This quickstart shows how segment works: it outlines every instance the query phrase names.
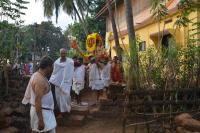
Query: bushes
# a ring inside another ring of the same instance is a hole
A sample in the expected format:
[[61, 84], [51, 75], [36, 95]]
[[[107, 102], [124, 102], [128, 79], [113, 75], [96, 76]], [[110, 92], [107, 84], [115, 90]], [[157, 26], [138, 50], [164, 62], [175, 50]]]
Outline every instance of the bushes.
[[139, 57], [140, 61], [141, 83], [142, 87], [149, 88], [155, 87], [158, 89], [170, 89], [181, 88], [200, 87], [199, 85], [200, 59], [200, 46], [196, 45], [196, 44], [189, 41], [188, 42], [185, 47], [179, 48], [175, 41], [171, 40], [167, 49], [163, 49], [161, 53], [160, 54], [156, 53], [156, 49], [152, 47], [148, 48], [146, 53], [144, 54], [140, 54]]

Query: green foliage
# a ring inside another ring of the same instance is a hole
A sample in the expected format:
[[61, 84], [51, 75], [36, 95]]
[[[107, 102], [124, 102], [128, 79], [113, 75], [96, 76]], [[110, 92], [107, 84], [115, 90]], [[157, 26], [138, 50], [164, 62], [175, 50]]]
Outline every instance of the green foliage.
[[[40, 24], [34, 25], [30, 25], [23, 28], [24, 32], [25, 31], [23, 39], [24, 47], [26, 47], [28, 50], [26, 54], [30, 53], [35, 51], [36, 52], [38, 56], [41, 56], [47, 54], [53, 58], [54, 59], [56, 59], [58, 57], [57, 52], [59, 52], [59, 49], [62, 48], [69, 48], [69, 42], [66, 36], [62, 33], [60, 28], [53, 25], [52, 22], [48, 21], [50, 22], [43, 22]], [[35, 50], [34, 49], [35, 47]]]
[[200, 46], [195, 43], [189, 39], [190, 40], [186, 43], [187, 47], [178, 47], [178, 46], [174, 40], [170, 41], [168, 49], [162, 50], [160, 56], [159, 56], [155, 53], [156, 49], [153, 47], [149, 47], [146, 52], [145, 54], [139, 54], [140, 62], [140, 64], [141, 80], [142, 87], [146, 88], [155, 89], [155, 88], [160, 89], [174, 89], [189, 88], [194, 87], [192, 88], [200, 87], [200, 74], [199, 76], [200, 70]]
[[146, 52], [147, 53], [139, 53], [140, 64], [141, 80], [141, 84], [143, 88], [150, 88], [154, 85], [158, 86], [157, 87], [157, 88], [161, 88], [161, 85], [162, 87], [164, 83], [162, 76], [163, 61], [162, 59], [164, 58], [160, 58], [163, 56], [157, 56], [156, 51], [155, 53], [156, 49], [153, 47], [149, 47]]
[[[19, 28], [17, 25], [24, 22], [19, 18], [22, 17], [20, 16], [25, 14], [25, 13], [21, 11], [28, 8], [25, 5], [29, 2], [22, 0], [18, 0], [14, 1], [8, 0], [1, 0], [0, 3], [1, 18], [0, 23], [0, 65], [1, 69], [2, 67], [6, 62], [8, 60], [11, 62], [13, 62], [15, 58], [16, 54], [16, 50], [18, 39], [17, 41], [18, 37], [17, 36], [19, 32]], [[10, 24], [4, 19], [10, 19], [15, 21], [15, 26], [14, 24]]]
[[[96, 14], [101, 8], [104, 4], [105, 0], [89, 0], [88, 3], [90, 5], [89, 10], [90, 17], [86, 17], [85, 21], [87, 24], [87, 29], [89, 34], [91, 33], [95, 33], [95, 32], [100, 34], [103, 38], [105, 37], [106, 27], [106, 23], [105, 18], [94, 19], [94, 17]], [[73, 23], [75, 24], [70, 24], [66, 30], [65, 33], [66, 36], [72, 36], [76, 37], [80, 48], [83, 48], [81, 49], [85, 50], [85, 46], [86, 38], [87, 37], [82, 26], [82, 23], [78, 22]]]
[[79, 47], [83, 49], [85, 49], [85, 46], [86, 36], [82, 27], [80, 23], [76, 22], [73, 24], [69, 24], [67, 30], [65, 32], [66, 37], [67, 36], [71, 36], [76, 37], [76, 38], [78, 42]]
[[151, 12], [154, 18], [159, 21], [167, 15], [168, 15], [168, 10], [166, 6], [165, 7], [165, 3], [160, 0], [151, 0]]
[[72, 58], [75, 56], [78, 56], [78, 53], [77, 52], [73, 50], [69, 50], [67, 53], [67, 57]]
[[182, 57], [181, 61], [180, 62], [181, 67], [180, 72], [181, 82], [180, 86], [189, 88], [190, 87], [195, 87], [193, 88], [199, 87], [198, 83], [197, 83], [199, 79], [199, 73], [198, 75], [199, 67], [199, 62], [200, 50], [200, 46], [194, 45], [192, 45], [189, 41], [187, 48], [181, 50], [180, 53], [180, 57]]
[[25, 5], [30, 2], [28, 2], [24, 0], [18, 0], [14, 1], [8, 0], [1, 0], [0, 3], [1, 17], [4, 18], [9, 18], [13, 20], [17, 21], [17, 24], [21, 23], [24, 21], [20, 20], [20, 16], [22, 15], [26, 15], [25, 14], [24, 12], [21, 11], [28, 8]]
[[[153, 47], [148, 48], [146, 52], [139, 54], [140, 62], [141, 81], [142, 87], [146, 88], [155, 89], [155, 88], [160, 89], [176, 89], [187, 88], [194, 87], [192, 88], [200, 87], [200, 53], [199, 38], [197, 37], [200, 33], [200, 23], [189, 20], [189, 16], [192, 12], [197, 11], [198, 7], [199, 7], [200, 3], [199, 1], [184, 0], [180, 0], [179, 9], [180, 15], [178, 19], [174, 24], [179, 28], [183, 26], [186, 27], [190, 22], [193, 29], [189, 29], [188, 34], [187, 42], [183, 46], [179, 47], [180, 45], [176, 43], [174, 39], [169, 40], [169, 46], [166, 48], [163, 47], [159, 56], [155, 53], [156, 49]], [[163, 3], [159, 0], [152, 0], [152, 7], [151, 11], [154, 17], [159, 21], [166, 15], [167, 11], [165, 8]]]
[[194, 12], [199, 8], [200, 8], [200, 2], [197, 0], [198, 1], [190, 0], [180, 0], [178, 7], [180, 14], [178, 17], [177, 21], [175, 22], [175, 26], [177, 26], [179, 28], [183, 26], [184, 27], [188, 26], [189, 23], [191, 23], [191, 20], [188, 18], [191, 13]]
[[59, 15], [59, 12], [60, 8], [63, 8], [64, 11], [73, 18], [77, 19], [76, 18], [78, 14], [79, 15], [82, 17], [81, 19], [85, 17], [85, 12], [87, 12], [88, 6], [87, 0], [42, 0], [44, 9], [44, 15], [48, 17], [52, 17], [53, 16], [53, 12], [55, 11], [56, 17], [56, 22]]
[[11, 62], [13, 60], [15, 55], [13, 54], [15, 53], [11, 51], [14, 51], [16, 43], [16, 38], [15, 36], [19, 29], [19, 27], [18, 29], [15, 25], [11, 24], [10, 24], [6, 21], [2, 21], [4, 22], [0, 22], [0, 30], [1, 28], [0, 33], [0, 65], [1, 69], [4, 63], [5, 64], [8, 58]]
[[[65, 32], [65, 35], [69, 36], [73, 36], [76, 37], [78, 42], [79, 46], [80, 47], [84, 50], [85, 50], [85, 46], [86, 38], [87, 37], [84, 32], [83, 27], [82, 29], [81, 23], [75, 22], [74, 24], [70, 24]], [[98, 33], [104, 37], [105, 35], [105, 21], [101, 21], [91, 18], [88, 17], [86, 20], [88, 25], [89, 25], [88, 28], [89, 33], [96, 33], [94, 32]]]

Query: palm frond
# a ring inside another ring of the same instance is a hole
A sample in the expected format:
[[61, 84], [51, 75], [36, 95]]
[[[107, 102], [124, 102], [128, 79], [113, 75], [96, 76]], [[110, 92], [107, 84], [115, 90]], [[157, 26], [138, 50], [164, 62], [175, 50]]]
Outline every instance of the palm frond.
[[43, 0], [44, 16], [45, 16], [49, 18], [53, 16], [53, 13], [55, 5], [54, 0]]
[[73, 0], [64, 0], [63, 5], [63, 10], [69, 15], [74, 13], [73, 8]]
[[62, 4], [62, 1], [60, 0], [54, 0], [55, 5], [55, 9], [56, 19], [56, 23], [57, 23], [59, 12], [59, 10]]

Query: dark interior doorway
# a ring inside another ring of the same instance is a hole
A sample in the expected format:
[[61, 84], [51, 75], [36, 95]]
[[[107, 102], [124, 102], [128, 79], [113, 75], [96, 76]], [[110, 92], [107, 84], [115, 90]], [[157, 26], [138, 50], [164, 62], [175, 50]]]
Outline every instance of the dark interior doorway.
[[171, 34], [167, 34], [163, 36], [162, 41], [162, 47], [164, 48], [168, 48], [169, 46], [171, 38], [172, 40], [172, 35]]

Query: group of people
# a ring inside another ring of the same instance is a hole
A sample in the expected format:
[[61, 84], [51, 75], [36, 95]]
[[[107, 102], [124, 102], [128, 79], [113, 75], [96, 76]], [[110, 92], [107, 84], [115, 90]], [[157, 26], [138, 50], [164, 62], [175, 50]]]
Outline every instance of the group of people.
[[107, 89], [112, 82], [119, 83], [123, 83], [123, 73], [122, 66], [117, 56], [111, 61], [108, 56], [100, 57], [89, 56], [89, 62], [84, 62], [82, 57], [74, 57], [73, 59], [66, 57], [67, 50], [63, 48], [60, 51], [60, 57], [55, 62], [49, 57], [43, 57], [40, 62], [38, 67], [38, 71], [34, 73], [31, 77], [26, 90], [22, 103], [31, 105], [30, 113], [32, 133], [36, 133], [41, 132], [55, 133], [56, 123], [56, 119], [54, 113], [54, 102], [53, 95], [51, 89], [51, 84], [55, 86], [55, 96], [56, 102], [59, 108], [60, 115], [64, 115], [66, 112], [70, 112], [71, 108], [71, 92], [74, 92], [77, 104], [81, 104], [81, 99], [80, 95], [82, 90], [87, 87], [88, 87], [97, 92], [97, 103], [99, 100], [99, 98], [102, 93], [103, 89]]

